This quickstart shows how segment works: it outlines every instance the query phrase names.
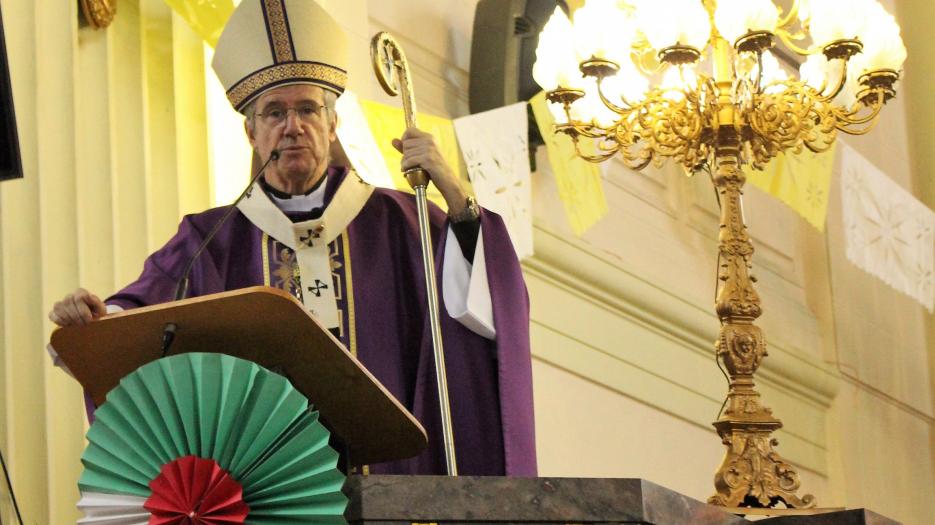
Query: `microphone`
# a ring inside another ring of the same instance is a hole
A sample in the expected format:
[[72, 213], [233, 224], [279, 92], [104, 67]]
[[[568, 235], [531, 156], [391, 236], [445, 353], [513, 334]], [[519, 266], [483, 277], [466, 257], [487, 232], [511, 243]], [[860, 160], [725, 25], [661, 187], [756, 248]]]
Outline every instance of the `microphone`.
[[[195, 262], [228, 219], [237, 209], [237, 205], [249, 194], [255, 183], [271, 162], [279, 159], [280, 152], [274, 149], [270, 154], [269, 158], [253, 176], [247, 186], [221, 218], [217, 221], [211, 231], [205, 237], [195, 252], [189, 259], [181, 277], [177, 284], [174, 301], [178, 301], [186, 298], [191, 272]], [[164, 328], [162, 343], [162, 358], [166, 355], [174, 339], [177, 328], [176, 323], [170, 322]]]

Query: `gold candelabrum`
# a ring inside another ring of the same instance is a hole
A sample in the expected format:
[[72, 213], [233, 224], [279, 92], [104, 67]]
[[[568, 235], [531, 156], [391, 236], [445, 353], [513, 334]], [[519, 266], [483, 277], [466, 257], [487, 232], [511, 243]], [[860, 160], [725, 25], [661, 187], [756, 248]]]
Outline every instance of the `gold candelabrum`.
[[[754, 376], [768, 350], [762, 330], [753, 323], [763, 312], [751, 272], [752, 245], [742, 216], [743, 164], [760, 170], [781, 152], [826, 151], [839, 133], [865, 134], [874, 126], [882, 106], [895, 95], [894, 87], [905, 53], [895, 20], [874, 0], [857, 0], [838, 13], [831, 0], [796, 1], [785, 14], [769, 0], [634, 0], [634, 5], [614, 0], [590, 0], [576, 12], [574, 26], [558, 8], [541, 35], [533, 76], [545, 88], [557, 121], [556, 132], [569, 134], [578, 147], [583, 140], [594, 140], [598, 154], [577, 153], [593, 163], [619, 155], [628, 167], [638, 170], [673, 157], [689, 175], [706, 170], [716, 187], [720, 206], [716, 308], [721, 328], [714, 350], [730, 376], [726, 404], [714, 425], [728, 451], [715, 476], [715, 493], [708, 502], [726, 507], [807, 508], [816, 505], [813, 495], [797, 496], [801, 482], [795, 468], [778, 454], [772, 433], [783, 426], [755, 389]], [[778, 39], [792, 52], [807, 57], [797, 78], [781, 69], [771, 50]]]

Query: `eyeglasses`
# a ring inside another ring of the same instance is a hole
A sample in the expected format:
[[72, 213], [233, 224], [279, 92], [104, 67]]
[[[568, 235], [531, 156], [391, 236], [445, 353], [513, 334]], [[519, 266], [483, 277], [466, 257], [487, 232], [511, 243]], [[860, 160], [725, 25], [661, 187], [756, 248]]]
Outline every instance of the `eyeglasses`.
[[328, 107], [312, 102], [306, 102], [293, 107], [281, 106], [274, 104], [266, 108], [263, 113], [256, 113], [255, 115], [261, 118], [264, 123], [271, 126], [276, 126], [285, 122], [290, 111], [295, 111], [297, 117], [304, 123], [312, 123], [318, 121], [321, 117], [321, 110]]

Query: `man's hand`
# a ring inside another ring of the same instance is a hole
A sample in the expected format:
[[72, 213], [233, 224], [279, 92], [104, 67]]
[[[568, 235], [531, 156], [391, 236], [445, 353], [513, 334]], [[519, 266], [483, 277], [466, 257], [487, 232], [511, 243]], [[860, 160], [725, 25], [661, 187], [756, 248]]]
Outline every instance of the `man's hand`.
[[420, 167], [427, 172], [429, 176], [445, 199], [449, 209], [449, 215], [457, 215], [466, 207], [467, 193], [462, 186], [460, 181], [442, 156], [432, 135], [414, 128], [410, 128], [403, 134], [402, 139], [393, 139], [393, 146], [403, 154], [401, 165], [403, 171], [416, 167]]
[[74, 292], [66, 296], [54, 305], [48, 316], [51, 321], [60, 326], [84, 325], [106, 314], [106, 307], [101, 299], [83, 288], [79, 288]]

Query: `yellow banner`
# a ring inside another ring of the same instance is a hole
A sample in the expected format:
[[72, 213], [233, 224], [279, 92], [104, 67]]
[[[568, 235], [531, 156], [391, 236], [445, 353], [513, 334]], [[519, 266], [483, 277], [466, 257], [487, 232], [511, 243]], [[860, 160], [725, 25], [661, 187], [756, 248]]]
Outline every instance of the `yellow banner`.
[[[392, 146], [392, 139], [401, 137], [406, 128], [403, 109], [376, 102], [361, 100], [360, 105], [379, 148], [390, 172], [397, 189], [413, 192], [402, 174], [401, 167], [402, 155]], [[422, 113], [417, 113], [418, 128], [434, 136], [441, 154], [459, 179], [463, 180], [465, 171], [453, 126], [452, 120]], [[443, 210], [447, 210], [447, 205], [435, 186], [430, 184], [427, 195], [430, 200], [440, 206]]]
[[[574, 233], [579, 236], [596, 223], [608, 212], [608, 208], [602, 185], [600, 170], [596, 164], [581, 159], [577, 154], [571, 138], [567, 134], [554, 132], [554, 119], [549, 110], [545, 94], [541, 92], [529, 100], [542, 137], [546, 144], [549, 160], [568, 219]], [[594, 146], [588, 140], [586, 146]]]
[[213, 48], [234, 8], [233, 0], [165, 0], [167, 4], [187, 22], [193, 30]]
[[798, 154], [780, 154], [769, 163], [765, 171], [750, 170], [747, 177], [750, 184], [777, 198], [789, 206], [819, 231], [824, 231], [835, 152], [834, 144], [831, 149], [825, 152], [816, 154], [806, 149]]

